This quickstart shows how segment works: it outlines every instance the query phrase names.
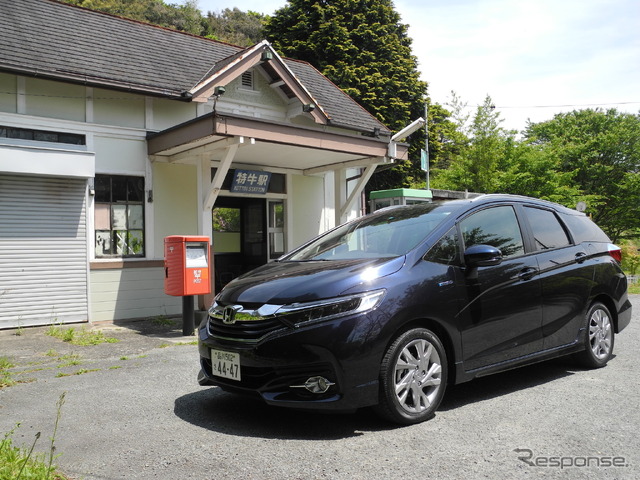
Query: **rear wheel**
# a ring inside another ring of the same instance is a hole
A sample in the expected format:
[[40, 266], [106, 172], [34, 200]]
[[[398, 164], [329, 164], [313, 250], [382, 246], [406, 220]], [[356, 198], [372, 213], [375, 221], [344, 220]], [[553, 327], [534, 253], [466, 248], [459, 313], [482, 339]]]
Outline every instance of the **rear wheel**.
[[599, 302], [595, 302], [587, 312], [586, 321], [585, 351], [578, 353], [578, 358], [583, 365], [589, 368], [599, 368], [605, 366], [613, 354], [614, 340], [613, 320], [607, 307]]
[[433, 332], [422, 328], [416, 328], [403, 333], [389, 347], [381, 364], [380, 377], [380, 397], [377, 412], [385, 418], [404, 425], [419, 423], [432, 417], [443, 397], [446, 386], [448, 372], [446, 354], [441, 341]]

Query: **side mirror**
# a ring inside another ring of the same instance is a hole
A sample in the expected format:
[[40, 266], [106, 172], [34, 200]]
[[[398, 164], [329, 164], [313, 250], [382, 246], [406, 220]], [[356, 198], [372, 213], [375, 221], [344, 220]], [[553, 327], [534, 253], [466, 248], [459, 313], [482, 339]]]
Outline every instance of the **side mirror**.
[[480, 245], [474, 245], [466, 249], [464, 253], [464, 261], [467, 267], [472, 268], [476, 267], [493, 266], [500, 264], [502, 260], [502, 253], [498, 248], [488, 245], [478, 244]]

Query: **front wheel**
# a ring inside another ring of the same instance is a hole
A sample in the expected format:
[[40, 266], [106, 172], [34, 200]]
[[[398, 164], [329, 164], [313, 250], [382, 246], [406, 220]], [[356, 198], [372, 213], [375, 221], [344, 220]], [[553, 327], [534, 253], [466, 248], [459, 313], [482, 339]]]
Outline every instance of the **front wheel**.
[[387, 351], [381, 364], [380, 375], [380, 396], [377, 411], [383, 417], [400, 424], [408, 425], [422, 422], [432, 417], [443, 397], [446, 386], [448, 371], [446, 353], [440, 340], [433, 332], [423, 328], [417, 328], [405, 332], [395, 339]]
[[599, 368], [605, 366], [612, 356], [614, 344], [614, 328], [611, 315], [607, 307], [600, 302], [596, 302], [589, 308], [586, 318], [586, 324], [585, 351], [578, 353], [578, 358], [583, 365], [589, 368]]

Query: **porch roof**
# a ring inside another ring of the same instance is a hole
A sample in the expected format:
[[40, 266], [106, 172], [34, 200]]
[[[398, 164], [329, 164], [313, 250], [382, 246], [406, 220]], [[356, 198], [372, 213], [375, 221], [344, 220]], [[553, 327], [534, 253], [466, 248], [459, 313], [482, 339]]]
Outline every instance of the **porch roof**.
[[389, 139], [348, 134], [330, 129], [317, 129], [234, 115], [221, 114], [213, 112], [158, 133], [148, 135], [148, 154], [156, 161], [197, 164], [206, 159], [213, 162], [222, 161], [230, 145], [240, 145], [234, 157], [234, 163], [261, 168], [279, 168], [296, 170], [305, 175], [352, 167], [364, 167], [391, 162], [396, 158], [403, 159], [407, 157], [407, 145], [397, 143], [393, 158], [389, 157]]

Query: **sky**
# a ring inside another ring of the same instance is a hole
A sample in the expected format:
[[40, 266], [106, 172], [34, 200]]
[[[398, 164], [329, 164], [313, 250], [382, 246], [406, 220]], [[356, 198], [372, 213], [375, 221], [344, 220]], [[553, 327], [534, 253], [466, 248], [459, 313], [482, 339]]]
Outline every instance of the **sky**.
[[[528, 120], [535, 122], [550, 120], [557, 113], [587, 108], [615, 108], [621, 111], [635, 113], [640, 112], [640, 0], [394, 0], [395, 9], [400, 14], [402, 23], [409, 25], [413, 53], [417, 58], [421, 78], [429, 83], [428, 92], [432, 102], [447, 106], [452, 100], [452, 91], [468, 106], [467, 113], [473, 114], [489, 95], [500, 117], [504, 128], [522, 131]], [[197, 0], [202, 13], [236, 7], [243, 11], [254, 11], [270, 15], [287, 4], [286, 0]]]

